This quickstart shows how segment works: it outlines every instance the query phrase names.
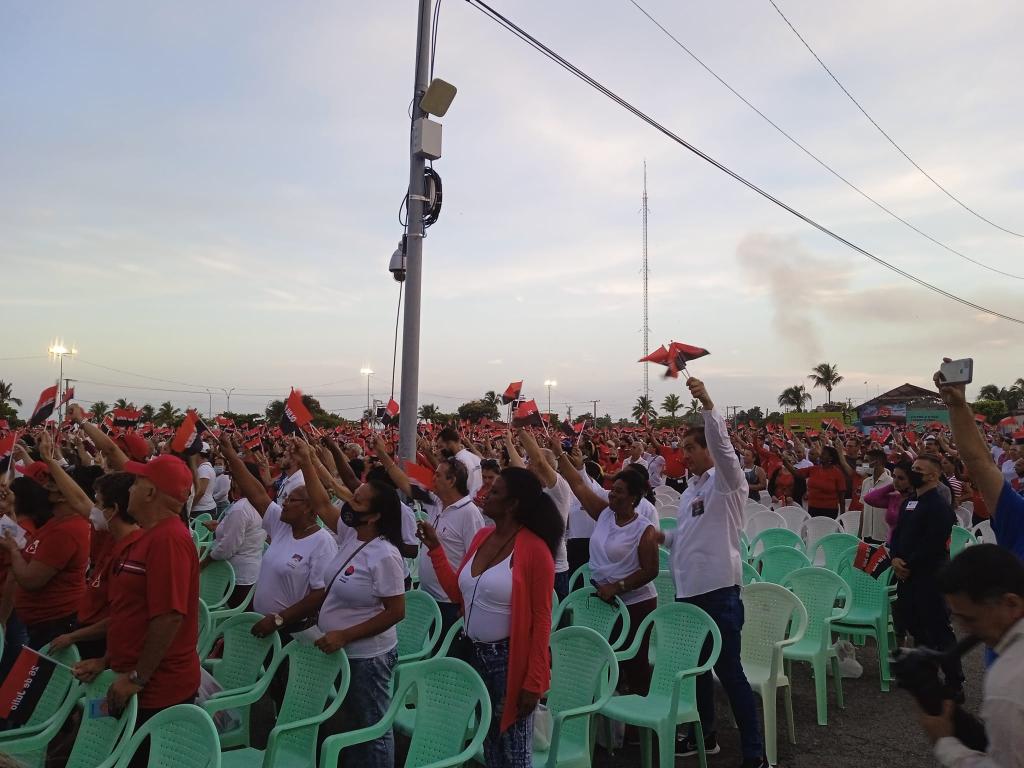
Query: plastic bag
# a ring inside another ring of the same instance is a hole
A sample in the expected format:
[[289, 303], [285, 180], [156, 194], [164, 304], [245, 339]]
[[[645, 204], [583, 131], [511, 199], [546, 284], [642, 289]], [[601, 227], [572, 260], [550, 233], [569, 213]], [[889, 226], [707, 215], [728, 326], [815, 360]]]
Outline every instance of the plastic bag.
[[[856, 679], [861, 677], [863, 673], [863, 668], [856, 658], [855, 648], [851, 642], [847, 640], [841, 640], [836, 645], [837, 654], [839, 663], [839, 671], [842, 678]], [[827, 665], [828, 674], [832, 675], [832, 665]]]
[[[201, 667], [201, 680], [199, 689], [197, 693], [196, 703], [201, 706], [218, 693], [224, 690], [218, 681], [206, 669]], [[216, 729], [220, 733], [225, 733], [235, 730], [241, 726], [242, 720], [240, 711], [232, 709], [216, 711], [212, 716]]]
[[538, 704], [533, 715], [533, 747], [534, 751], [546, 751], [550, 748], [553, 726], [553, 717], [551, 712], [545, 704]]

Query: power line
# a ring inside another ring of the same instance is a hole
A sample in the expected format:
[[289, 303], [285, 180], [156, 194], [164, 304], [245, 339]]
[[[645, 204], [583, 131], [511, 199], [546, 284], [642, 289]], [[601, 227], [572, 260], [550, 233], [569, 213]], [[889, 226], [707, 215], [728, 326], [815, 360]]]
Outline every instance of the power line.
[[989, 219], [966, 204], [940, 183], [906, 153], [864, 108], [843, 84], [839, 80], [780, 9], [774, 0], [769, 0], [774, 9], [801, 42], [835, 83], [857, 108], [889, 143], [912, 165], [935, 186], [958, 205], [980, 220], [1005, 233], [1018, 237], [1024, 237], [1024, 234], [1006, 228]]
[[885, 213], [927, 240], [949, 252], [979, 267], [1013, 279], [1024, 280], [1024, 275], [1017, 275], [991, 266], [973, 258], [934, 237], [899, 215], [867, 193], [841, 174], [810, 150], [752, 103], [732, 86], [676, 37], [663, 25], [635, 0], [628, 0], [632, 4], [670, 39], [699, 65], [779, 133], [837, 179]]
[[1024, 321], [977, 304], [934, 285], [876, 256], [792, 207], [724, 165], [673, 132], [581, 70], [519, 27], [481, 0], [465, 0], [474, 8], [534, 48], [560, 66], [669, 138], [771, 202], [816, 229], [874, 262], [931, 291], [977, 311], [1022, 325]]

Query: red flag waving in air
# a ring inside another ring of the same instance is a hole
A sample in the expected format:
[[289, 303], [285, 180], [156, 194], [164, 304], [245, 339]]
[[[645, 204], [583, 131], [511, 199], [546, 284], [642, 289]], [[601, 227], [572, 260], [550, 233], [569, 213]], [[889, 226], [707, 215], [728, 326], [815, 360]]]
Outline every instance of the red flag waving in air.
[[400, 410], [399, 403], [392, 398], [389, 401], [384, 411], [382, 418], [382, 423], [386, 426], [390, 426], [397, 423]]
[[131, 407], [125, 408], [115, 408], [112, 413], [114, 425], [121, 428], [136, 427], [142, 416], [141, 411]]
[[502, 396], [502, 403], [507, 405], [513, 402], [519, 398], [522, 389], [523, 381], [517, 381], [509, 384]]
[[29, 427], [37, 427], [45, 423], [47, 419], [54, 411], [57, 400], [57, 392], [58, 388], [56, 384], [43, 390], [29, 420]]
[[75, 393], [75, 387], [71, 387], [66, 389], [61, 397], [58, 407], [60, 407], [71, 401], [74, 397]]
[[12, 431], [0, 439], [0, 473], [5, 473], [8, 471], [17, 437], [17, 431]]
[[182, 423], [178, 428], [171, 443], [171, 450], [177, 453], [187, 455], [199, 453], [202, 445], [202, 433], [206, 431], [206, 427], [195, 411], [189, 409]]
[[525, 401], [513, 411], [512, 425], [517, 427], [532, 426], [543, 427], [544, 423], [542, 419], [537, 405], [535, 400], [531, 400]]
[[283, 434], [294, 434], [306, 428], [312, 422], [312, 415], [302, 401], [302, 393], [298, 390], [292, 389], [290, 394], [285, 403], [284, 413], [282, 418], [280, 427]]
[[672, 341], [667, 348], [663, 345], [653, 352], [645, 357], [640, 359], [639, 362], [651, 362], [666, 366], [667, 370], [665, 376], [667, 378], [678, 378], [679, 372], [685, 368], [688, 362], [710, 354], [706, 349], [678, 342]]

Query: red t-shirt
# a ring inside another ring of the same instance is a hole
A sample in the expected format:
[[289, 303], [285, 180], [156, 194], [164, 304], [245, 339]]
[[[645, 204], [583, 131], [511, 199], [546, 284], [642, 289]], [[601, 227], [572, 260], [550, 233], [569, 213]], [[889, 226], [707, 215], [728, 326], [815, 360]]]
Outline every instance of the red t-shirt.
[[58, 571], [43, 589], [33, 592], [16, 585], [14, 595], [15, 611], [22, 622], [29, 625], [58, 619], [76, 614], [85, 586], [85, 573], [89, 558], [91, 524], [79, 515], [73, 514], [66, 517], [52, 518], [39, 528], [34, 539], [23, 550], [22, 555], [27, 562], [40, 562]]
[[184, 620], [163, 658], [140, 695], [139, 706], [143, 708], [161, 708], [182, 702], [197, 692], [200, 680], [199, 661], [197, 651], [198, 629], [199, 573], [198, 557], [191, 535], [179, 518], [173, 517], [161, 521], [130, 544], [112, 565], [108, 590], [110, 598], [110, 620], [107, 633], [107, 645], [111, 668], [120, 674], [134, 671], [142, 650], [149, 620], [172, 612], [182, 615]]
[[846, 476], [838, 467], [834, 466], [829, 467], [815, 466], [797, 470], [799, 474], [807, 479], [807, 490], [806, 499], [808, 507], [834, 509], [838, 510], [839, 500], [845, 496], [846, 488]]
[[94, 543], [91, 564], [86, 580], [86, 586], [78, 612], [79, 623], [83, 625], [95, 624], [107, 616], [109, 609], [109, 583], [112, 564], [118, 561], [127, 548], [143, 535], [141, 530], [134, 530], [123, 539], [117, 542], [107, 531], [93, 531]]
[[662, 446], [659, 450], [660, 455], [665, 458], [665, 464], [663, 474], [667, 477], [677, 479], [682, 477], [686, 471], [686, 464], [684, 456], [680, 448], [673, 449], [669, 446]]

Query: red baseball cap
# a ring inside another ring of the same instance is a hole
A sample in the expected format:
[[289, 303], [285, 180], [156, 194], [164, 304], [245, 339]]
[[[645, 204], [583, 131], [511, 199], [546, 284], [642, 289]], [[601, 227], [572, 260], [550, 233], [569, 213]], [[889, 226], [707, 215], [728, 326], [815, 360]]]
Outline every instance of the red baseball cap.
[[131, 459], [141, 462], [145, 460], [150, 455], [151, 451], [149, 444], [144, 437], [134, 432], [128, 432], [118, 436], [115, 440], [115, 443], [128, 454]]
[[183, 503], [187, 501], [193, 482], [192, 472], [186, 463], [177, 457], [167, 454], [163, 454], [146, 463], [130, 461], [123, 466], [123, 471], [148, 479], [160, 491], [178, 500]]

